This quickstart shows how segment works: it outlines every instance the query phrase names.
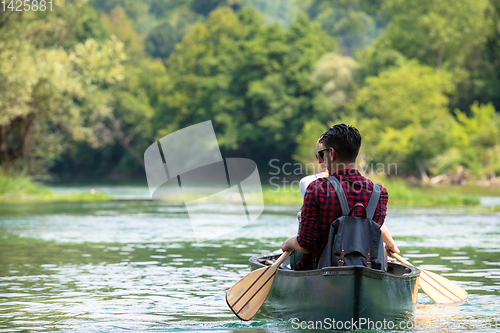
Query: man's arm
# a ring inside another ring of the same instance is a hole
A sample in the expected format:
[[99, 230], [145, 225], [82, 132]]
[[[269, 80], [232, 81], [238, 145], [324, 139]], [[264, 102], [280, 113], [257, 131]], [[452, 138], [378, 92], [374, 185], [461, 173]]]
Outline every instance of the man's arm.
[[295, 250], [295, 251], [303, 254], [307, 254], [311, 252], [303, 248], [299, 245], [297, 240], [297, 236], [294, 237], [290, 238], [283, 242], [282, 247], [281, 249], [284, 251], [288, 251]]
[[391, 251], [398, 254], [400, 253], [400, 251], [396, 245], [393, 239], [389, 230], [384, 223], [380, 229], [382, 234], [384, 243], [386, 243], [386, 247], [389, 251], [389, 256], [390, 254], [392, 258], [392, 256], [390, 252]]

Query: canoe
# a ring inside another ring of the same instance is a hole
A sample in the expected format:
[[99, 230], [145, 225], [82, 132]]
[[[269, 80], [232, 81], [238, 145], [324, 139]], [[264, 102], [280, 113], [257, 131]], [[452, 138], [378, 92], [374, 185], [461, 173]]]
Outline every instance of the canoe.
[[[419, 269], [415, 267], [396, 262], [388, 262], [388, 273], [362, 266], [330, 267], [317, 270], [295, 271], [288, 269], [282, 265], [277, 269], [272, 287], [260, 311], [273, 317], [294, 322], [314, 322], [327, 320], [339, 322], [361, 323], [368, 320], [375, 322], [400, 320], [410, 318], [416, 303], [418, 289]], [[265, 255], [257, 255], [250, 258], [250, 266], [252, 270], [264, 267], [279, 257], [279, 253], [272, 253]]]

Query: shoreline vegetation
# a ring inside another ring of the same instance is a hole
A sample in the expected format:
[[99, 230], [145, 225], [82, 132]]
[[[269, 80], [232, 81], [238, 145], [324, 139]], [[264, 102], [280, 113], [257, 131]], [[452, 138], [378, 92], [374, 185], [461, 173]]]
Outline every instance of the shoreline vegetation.
[[[482, 191], [471, 191], [467, 189], [463, 191], [451, 191], [441, 186], [420, 186], [409, 184], [399, 179], [384, 180], [380, 179], [376, 181], [387, 188], [389, 192], [389, 206], [396, 206], [434, 207], [441, 206], [449, 207], [464, 206], [475, 212], [495, 212], [500, 211], [500, 206], [482, 207], [479, 195]], [[91, 193], [55, 193], [48, 188], [35, 183], [26, 175], [8, 176], [0, 174], [0, 202], [6, 203], [72, 201], [94, 201], [109, 200], [113, 198], [106, 194], [97, 192]], [[302, 205], [302, 196], [297, 186], [273, 186], [269, 184], [263, 184], [262, 189], [264, 204], [269, 205]], [[245, 198], [250, 204], [261, 200], [256, 200], [251, 197]], [[165, 197], [167, 201], [174, 199], [178, 202], [178, 198]], [[203, 196], [198, 194], [198, 199], [203, 200]], [[221, 196], [220, 200], [228, 199]]]
[[111, 200], [110, 196], [106, 194], [97, 192], [93, 193], [69, 193], [63, 194], [55, 193], [46, 187], [35, 184], [29, 177], [22, 175], [12, 176], [8, 176], [0, 174], [0, 203], [42, 202], [71, 201], [90, 201]]
[[[378, 182], [388, 189], [389, 195], [389, 205], [402, 206], [422, 206], [426, 207], [439, 206], [479, 206], [481, 202], [478, 196], [452, 193], [442, 194], [426, 193], [424, 189], [416, 186], [409, 185], [401, 180], [392, 180], [390, 181]], [[282, 190], [277, 190], [268, 185], [263, 187], [264, 202], [267, 204], [302, 204], [302, 197], [300, 191]]]

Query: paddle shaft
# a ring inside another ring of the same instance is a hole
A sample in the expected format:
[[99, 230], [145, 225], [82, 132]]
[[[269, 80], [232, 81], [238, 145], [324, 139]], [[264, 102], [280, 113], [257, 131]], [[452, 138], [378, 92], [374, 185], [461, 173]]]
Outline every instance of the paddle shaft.
[[412, 264], [407, 261], [398, 254], [393, 252], [391, 252], [391, 255], [399, 261], [403, 263], [408, 265], [413, 266]]
[[284, 251], [283, 253], [271, 267], [277, 266], [276, 267], [276, 268], [285, 260], [289, 253], [289, 251]]

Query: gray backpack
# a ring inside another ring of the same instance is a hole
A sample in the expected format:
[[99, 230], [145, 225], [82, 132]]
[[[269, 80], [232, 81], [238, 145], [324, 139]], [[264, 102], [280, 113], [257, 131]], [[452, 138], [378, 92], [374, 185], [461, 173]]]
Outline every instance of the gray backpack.
[[[380, 229], [380, 225], [373, 221], [373, 217], [377, 206], [380, 195], [380, 187], [374, 183], [374, 188], [366, 209], [363, 204], [357, 203], [349, 211], [349, 206], [344, 191], [340, 182], [337, 178], [331, 176], [327, 178], [333, 186], [339, 200], [343, 215], [336, 220], [331, 224], [328, 241], [323, 250], [319, 259], [317, 268], [337, 266], [354, 266], [359, 265], [371, 268], [385, 271], [385, 256], [382, 235]], [[352, 216], [354, 208], [359, 206], [362, 207], [364, 212], [363, 217]]]

